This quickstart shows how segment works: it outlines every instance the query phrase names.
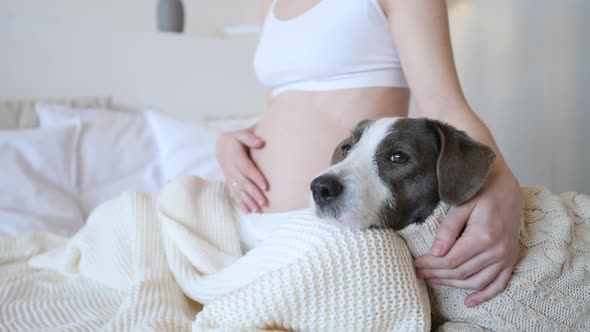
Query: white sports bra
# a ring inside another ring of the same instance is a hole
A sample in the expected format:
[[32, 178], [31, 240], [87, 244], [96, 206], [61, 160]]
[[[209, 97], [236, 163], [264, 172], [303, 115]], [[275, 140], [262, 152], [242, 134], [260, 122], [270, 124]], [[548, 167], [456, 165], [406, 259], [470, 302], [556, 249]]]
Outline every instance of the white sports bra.
[[288, 90], [330, 90], [365, 87], [407, 87], [407, 85], [392, 36], [388, 20], [380, 5], [378, 0], [322, 0], [306, 12], [292, 19], [280, 21], [275, 14], [276, 0], [274, 0], [266, 17], [254, 58], [254, 67], [259, 81], [266, 87], [271, 89], [273, 97]]

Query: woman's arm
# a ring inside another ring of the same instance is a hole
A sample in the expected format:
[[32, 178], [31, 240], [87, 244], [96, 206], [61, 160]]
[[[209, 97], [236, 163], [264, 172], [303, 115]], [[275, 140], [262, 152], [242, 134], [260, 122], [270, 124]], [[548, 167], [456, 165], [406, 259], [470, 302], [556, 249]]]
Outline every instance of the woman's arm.
[[490, 146], [495, 150], [497, 157], [487, 182], [475, 198], [450, 210], [445, 221], [439, 230], [430, 254], [416, 259], [417, 274], [421, 277], [432, 279], [433, 283], [462, 288], [478, 290], [466, 298], [465, 305], [472, 306], [484, 302], [504, 289], [518, 257], [518, 245], [521, 202], [519, 184], [504, 160], [490, 131], [470, 108], [462, 92], [454, 63], [449, 32], [447, 7], [445, 0], [380, 0], [389, 19], [404, 71], [416, 103], [418, 112], [423, 116], [446, 122], [466, 132], [474, 138]]

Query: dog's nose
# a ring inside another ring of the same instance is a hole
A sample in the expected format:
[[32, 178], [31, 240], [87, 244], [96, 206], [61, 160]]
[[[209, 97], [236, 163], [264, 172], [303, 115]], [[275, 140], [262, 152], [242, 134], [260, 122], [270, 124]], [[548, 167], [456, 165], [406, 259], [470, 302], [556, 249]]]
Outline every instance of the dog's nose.
[[326, 174], [318, 177], [311, 182], [311, 188], [315, 202], [318, 204], [324, 204], [334, 199], [340, 195], [343, 190], [343, 186], [335, 175]]

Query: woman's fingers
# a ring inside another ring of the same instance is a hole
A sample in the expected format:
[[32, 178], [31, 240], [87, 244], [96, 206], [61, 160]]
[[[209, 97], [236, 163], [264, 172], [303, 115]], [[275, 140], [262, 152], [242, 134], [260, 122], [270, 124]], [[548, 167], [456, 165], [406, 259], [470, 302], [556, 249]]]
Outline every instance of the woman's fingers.
[[251, 211], [245, 203], [238, 197], [234, 197], [234, 200], [236, 203], [244, 213], [250, 213]]
[[499, 264], [495, 264], [489, 266], [480, 272], [464, 280], [448, 279], [431, 279], [432, 284], [436, 285], [440, 285], [464, 289], [477, 290], [482, 290], [493, 281], [499, 274], [502, 270], [502, 266]]
[[260, 207], [256, 202], [245, 190], [239, 189], [238, 194], [239, 197], [243, 204], [245, 204], [248, 208], [250, 213], [251, 212], [260, 212]]
[[260, 212], [263, 206], [267, 204], [267, 200], [261, 189], [251, 180], [247, 176], [239, 167], [233, 169], [229, 182], [230, 190], [233, 194], [232, 196], [234, 199], [239, 201], [247, 207], [246, 213], [253, 212]]
[[[250, 158], [246, 155], [239, 163], [238, 161], [238, 167], [239, 173], [257, 185], [261, 190], [268, 191], [268, 184], [266, 179], [262, 173]], [[264, 196], [262, 192], [259, 193]]]
[[431, 248], [431, 255], [438, 256], [443, 256], [447, 254], [461, 233], [468, 220], [473, 208], [473, 204], [464, 204], [463, 206], [450, 208], [445, 220], [438, 229], [435, 239]]
[[261, 148], [263, 147], [265, 142], [262, 139], [251, 132], [246, 130], [242, 130], [240, 131], [234, 132], [233, 135], [240, 143], [250, 148]]
[[251, 211], [247, 204], [241, 199], [241, 191], [239, 190], [237, 182], [232, 181], [229, 185], [228, 188], [230, 196], [237, 206], [245, 213], [250, 213]]
[[507, 267], [502, 270], [490, 284], [480, 291], [475, 292], [466, 297], [465, 302], [464, 302], [466, 306], [471, 307], [487, 301], [498, 294], [504, 290], [512, 274], [512, 267]]
[[[420, 269], [456, 269], [474, 257], [475, 257], [486, 250], [486, 248], [481, 246], [481, 243], [476, 242], [478, 238], [465, 236], [460, 238], [454, 245], [450, 251], [444, 256], [440, 257], [432, 255], [424, 255], [415, 259], [415, 266]], [[474, 273], [479, 271], [473, 271]]]
[[245, 192], [250, 197], [254, 200], [259, 208], [266, 205], [267, 201], [266, 197], [258, 186], [248, 178], [242, 174], [238, 176], [241, 177], [237, 180], [239, 188]]
[[470, 277], [476, 273], [497, 262], [497, 258], [484, 252], [474, 257], [465, 263], [453, 269], [417, 269], [417, 277], [424, 279], [449, 279], [464, 280]]

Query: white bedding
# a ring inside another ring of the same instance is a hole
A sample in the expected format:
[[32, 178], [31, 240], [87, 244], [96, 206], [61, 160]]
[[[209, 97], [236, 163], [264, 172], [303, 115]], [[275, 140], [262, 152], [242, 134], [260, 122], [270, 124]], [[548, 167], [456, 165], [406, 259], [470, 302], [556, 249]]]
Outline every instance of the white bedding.
[[102, 205], [93, 212], [84, 228], [69, 240], [45, 233], [28, 234], [20, 237], [0, 239], [0, 285], [0, 317], [11, 317], [0, 321], [1, 331], [51, 331], [64, 330], [89, 331], [266, 331], [430, 331], [430, 307], [424, 282], [416, 279], [410, 254], [402, 239], [392, 230], [355, 231], [317, 218], [308, 210], [291, 213], [291, 217], [257, 247], [242, 256], [239, 246], [239, 238], [229, 194], [221, 183], [204, 181], [196, 177], [185, 177], [171, 183], [160, 193], [127, 193]]
[[40, 127], [17, 130], [0, 130], [0, 158], [2, 165], [0, 175], [0, 235], [8, 235], [35, 230], [51, 231], [63, 235], [71, 235], [82, 226], [87, 215], [99, 204], [118, 195], [124, 191], [158, 191], [168, 181], [182, 175], [195, 175], [214, 180], [223, 180], [223, 176], [215, 157], [215, 142], [221, 129], [230, 130], [250, 125], [256, 117], [206, 122], [184, 122], [154, 111], [122, 112], [101, 108], [80, 108], [43, 104], [36, 106]]
[[159, 152], [159, 163], [161, 167], [162, 176], [166, 182], [174, 179], [182, 175], [194, 175], [213, 180], [224, 180], [218, 163], [215, 157], [215, 142], [220, 132], [196, 124], [183, 122], [172, 118], [161, 113], [150, 111], [146, 115]]
[[76, 177], [76, 194], [80, 199], [86, 215], [100, 203], [115, 196], [122, 191], [128, 190], [153, 191], [158, 190], [162, 184], [160, 166], [158, 162], [156, 144], [143, 113], [134, 113], [116, 112], [103, 109], [79, 109], [61, 106], [38, 104], [36, 110], [38, 115], [41, 128], [48, 128], [61, 125], [76, 118], [82, 124], [75, 161]]
[[61, 235], [70, 235], [83, 225], [85, 218], [75, 192], [76, 181], [75, 158], [80, 128], [80, 122], [71, 121], [52, 128], [0, 131], [0, 158], [1, 162], [0, 181], [0, 234], [10, 235], [34, 229], [51, 231]]

